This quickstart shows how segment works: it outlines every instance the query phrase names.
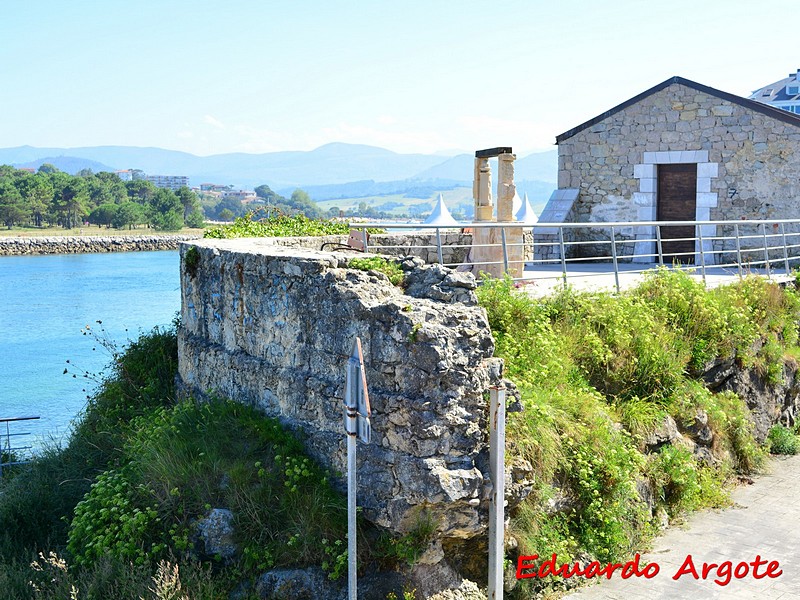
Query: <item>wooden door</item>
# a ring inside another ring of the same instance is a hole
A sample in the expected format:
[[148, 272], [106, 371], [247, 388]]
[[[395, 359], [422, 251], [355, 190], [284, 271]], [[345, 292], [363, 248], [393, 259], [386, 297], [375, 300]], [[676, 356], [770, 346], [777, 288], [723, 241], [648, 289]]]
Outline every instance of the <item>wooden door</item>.
[[[697, 164], [672, 164], [658, 165], [657, 221], [696, 221]], [[694, 263], [695, 243], [694, 239], [675, 239], [679, 238], [695, 238], [695, 226], [683, 226], [661, 227], [662, 249], [665, 264], [670, 264], [675, 261], [688, 264]]]

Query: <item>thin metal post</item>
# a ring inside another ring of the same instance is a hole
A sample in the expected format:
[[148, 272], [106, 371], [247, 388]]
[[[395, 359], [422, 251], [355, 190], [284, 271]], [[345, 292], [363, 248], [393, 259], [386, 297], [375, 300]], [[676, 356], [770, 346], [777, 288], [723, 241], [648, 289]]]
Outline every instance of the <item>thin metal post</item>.
[[441, 237], [439, 228], [436, 229], [437, 250], [437, 254], [439, 265], [443, 264], [443, 254]]
[[565, 250], [563, 232], [563, 227], [558, 227], [559, 235], [559, 247], [562, 270], [563, 283], [565, 290], [567, 287], [567, 275], [565, 255]]
[[615, 284], [617, 293], [620, 293], [620, 289], [619, 274], [617, 253], [616, 246], [615, 229], [612, 225], [611, 230], [611, 241], [612, 257], [614, 270]]
[[743, 276], [742, 261], [741, 251], [740, 234], [739, 227], [738, 223], [735, 223], [734, 226], [736, 246], [737, 262], [738, 274], [741, 281]]
[[790, 271], [788, 255], [787, 241], [786, 236], [784, 224], [782, 221], [780, 224], [780, 229], [782, 237], [783, 248], [785, 268], [785, 272], [786, 276], [790, 276]]
[[660, 225], [656, 225], [655, 230], [656, 231], [657, 245], [658, 258], [659, 266], [664, 266], [663, 258], [662, 241]]
[[357, 600], [357, 547], [356, 542], [357, 538], [356, 521], [356, 493], [357, 489], [356, 472], [356, 433], [348, 433], [347, 437], [348, 479], [348, 576], [349, 600]]
[[368, 234], [367, 229], [365, 226], [362, 230], [363, 241], [364, 247], [364, 253], [368, 253], [369, 252], [368, 241]]
[[768, 250], [768, 243], [765, 224], [761, 223], [762, 232], [764, 243], [764, 250], [765, 266], [768, 278], [771, 278], [770, 267], [769, 255]]
[[501, 228], [501, 242], [503, 255], [503, 259], [504, 273], [507, 274], [509, 269], [508, 253], [506, 241], [506, 232], [505, 228]]
[[697, 230], [699, 246], [699, 251], [701, 266], [701, 270], [702, 280], [705, 287], [706, 283], [706, 278], [705, 259], [703, 246], [702, 225], [696, 224]]
[[494, 386], [490, 390], [490, 472], [492, 487], [489, 505], [489, 557], [488, 600], [503, 600], [503, 576], [505, 519], [504, 515], [505, 493], [505, 472], [504, 468], [505, 440], [505, 408], [506, 390]]

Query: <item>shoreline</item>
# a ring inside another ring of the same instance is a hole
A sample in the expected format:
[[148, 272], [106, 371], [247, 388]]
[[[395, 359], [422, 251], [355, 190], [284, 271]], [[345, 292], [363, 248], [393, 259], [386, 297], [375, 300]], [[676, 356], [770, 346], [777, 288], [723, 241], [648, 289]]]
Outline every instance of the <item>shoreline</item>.
[[0, 256], [100, 253], [118, 252], [169, 250], [176, 250], [181, 242], [203, 238], [201, 234], [193, 233], [191, 234], [165, 234], [98, 236], [56, 236], [0, 237]]

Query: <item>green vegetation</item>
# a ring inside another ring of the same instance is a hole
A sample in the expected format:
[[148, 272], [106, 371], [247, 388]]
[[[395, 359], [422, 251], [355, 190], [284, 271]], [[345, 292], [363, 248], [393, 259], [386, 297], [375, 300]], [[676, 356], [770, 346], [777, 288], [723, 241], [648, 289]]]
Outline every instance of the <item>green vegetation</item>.
[[[302, 214], [311, 219], [317, 219], [328, 216], [310, 197], [304, 190], [298, 188], [294, 190], [289, 198], [284, 197], [271, 189], [267, 184], [256, 186], [255, 192], [259, 202], [265, 205], [263, 209], [270, 214], [294, 215]], [[231, 221], [235, 218], [244, 216], [248, 211], [248, 206], [242, 203], [241, 199], [229, 195], [221, 199], [218, 191], [200, 191], [200, 201], [206, 215], [212, 220]], [[233, 190], [233, 186], [217, 186], [219, 188]]]
[[147, 225], [157, 230], [172, 231], [185, 227], [203, 227], [203, 217], [198, 198], [189, 188], [183, 187], [176, 192], [160, 188], [145, 180], [122, 181], [116, 174], [104, 172], [95, 174], [86, 169], [73, 176], [62, 172], [51, 165], [45, 164], [35, 173], [7, 166], [0, 166], [0, 221], [10, 229], [15, 226], [32, 226], [37, 228], [56, 226], [71, 229], [87, 223], [119, 229], [131, 229], [141, 225]]
[[769, 450], [773, 454], [796, 455], [800, 446], [800, 441], [795, 431], [781, 424], [777, 424], [770, 429], [767, 439]]
[[[49, 449], [29, 466], [0, 481], [0, 581], [6, 598], [68, 598], [74, 585], [77, 598], [151, 598], [160, 583], [172, 576], [174, 586], [182, 583], [191, 598], [225, 598], [235, 583], [275, 566], [322, 565], [334, 579], [346, 572], [346, 500], [331, 487], [328, 474], [306, 456], [298, 439], [250, 407], [224, 400], [176, 402], [174, 385], [177, 362], [176, 332], [155, 330], [129, 345], [124, 352], [113, 352], [113, 370], [91, 402], [66, 447]], [[218, 558], [203, 556], [194, 542], [194, 524], [216, 507], [228, 508], [236, 515], [234, 526], [241, 554], [223, 568]]]
[[376, 271], [385, 274], [393, 285], [402, 286], [405, 279], [405, 275], [398, 262], [389, 260], [379, 256], [371, 256], [360, 258], [353, 258], [348, 263], [349, 268], [365, 271]]
[[[736, 471], [748, 473], [758, 469], [766, 454], [753, 437], [746, 404], [732, 393], [713, 394], [693, 377], [715, 358], [733, 358], [740, 366], [757, 368], [769, 382], [782, 377], [783, 355], [796, 344], [800, 302], [794, 289], [784, 290], [761, 278], [751, 278], [709, 292], [682, 272], [659, 269], [633, 291], [617, 296], [564, 291], [541, 301], [516, 291], [509, 280], [485, 280], [478, 291], [480, 302], [486, 308], [497, 345], [495, 353], [506, 360], [506, 374], [520, 389], [524, 411], [508, 415], [509, 461], [521, 456], [533, 465], [537, 486], [512, 519], [512, 532], [520, 543], [519, 553], [548, 556], [555, 551], [563, 563], [584, 551], [602, 562], [624, 560], [644, 545], [657, 529], [660, 513], [676, 519], [689, 510], [727, 504], [726, 483]], [[684, 430], [693, 426], [702, 413], [714, 435], [714, 465], [707, 465], [681, 445], [645, 443], [646, 437], [670, 417]], [[656, 501], [651, 512], [636, 489], [648, 485]], [[515, 598], [528, 598], [533, 593], [530, 579], [515, 588]], [[789, 437], [775, 429], [773, 447], [790, 447], [778, 441]], [[565, 508], [554, 512], [546, 509], [549, 500]]]
[[[733, 393], [711, 393], [696, 377], [715, 359], [731, 359], [775, 382], [783, 375], [784, 354], [797, 354], [800, 301], [796, 293], [756, 277], [708, 292], [682, 272], [659, 270], [633, 291], [619, 296], [565, 291], [540, 301], [518, 292], [510, 280], [485, 280], [478, 292], [496, 339], [496, 353], [506, 360], [506, 374], [519, 386], [524, 411], [508, 415], [509, 460], [528, 460], [534, 471], [535, 488], [512, 515], [511, 532], [519, 542], [516, 554], [557, 555], [564, 563], [582, 553], [603, 562], [623, 560], [647, 543], [664, 517], [678, 520], [689, 510], [727, 504], [727, 483], [736, 474], [757, 471], [766, 454], [754, 438], [746, 404]], [[0, 482], [0, 586], [6, 598], [222, 598], [242, 582], [272, 567], [320, 565], [334, 580], [347, 572], [345, 499], [331, 487], [330, 476], [305, 454], [301, 441], [253, 409], [224, 399], [177, 401], [174, 385], [177, 360], [176, 332], [155, 330], [113, 354], [112, 368], [64, 448], [53, 448]], [[360, 563], [398, 569], [417, 560], [434, 535], [437, 525], [423, 508], [406, 535], [390, 537], [363, 525]], [[230, 559], [206, 555], [196, 539], [196, 523], [216, 508], [231, 509], [240, 554]], [[702, 462], [686, 443], [652, 442], [652, 433], [669, 421], [688, 433], [708, 426], [714, 437]], [[773, 452], [796, 453], [796, 432], [779, 425], [770, 430], [767, 447]], [[513, 598], [530, 598], [538, 581], [526, 580], [515, 588]], [[351, 268], [391, 268], [369, 256], [350, 264]], [[654, 505], [645, 504], [640, 490], [648, 489]]]
[[233, 224], [213, 227], [206, 230], [205, 237], [224, 239], [246, 237], [318, 236], [349, 233], [349, 226], [345, 223], [310, 219], [301, 213], [293, 216], [277, 215], [257, 220], [257, 213], [248, 213], [247, 215], [236, 219]]

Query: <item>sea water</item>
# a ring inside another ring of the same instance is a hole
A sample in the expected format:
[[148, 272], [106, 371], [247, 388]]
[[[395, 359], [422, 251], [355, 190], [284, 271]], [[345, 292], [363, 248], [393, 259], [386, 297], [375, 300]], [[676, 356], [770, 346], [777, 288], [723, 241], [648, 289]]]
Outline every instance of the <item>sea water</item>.
[[[12, 424], [11, 432], [31, 431], [34, 435], [11, 438], [16, 444], [31, 445], [37, 450], [50, 440], [63, 440], [72, 422], [85, 407], [87, 398], [96, 388], [98, 375], [110, 364], [111, 356], [96, 337], [104, 339], [119, 347], [157, 326], [169, 326], [180, 309], [179, 258], [177, 251], [0, 257], [0, 417], [40, 416], [41, 420]], [[6, 433], [5, 424], [0, 422], [0, 437]], [[87, 325], [91, 333], [84, 335]]]

